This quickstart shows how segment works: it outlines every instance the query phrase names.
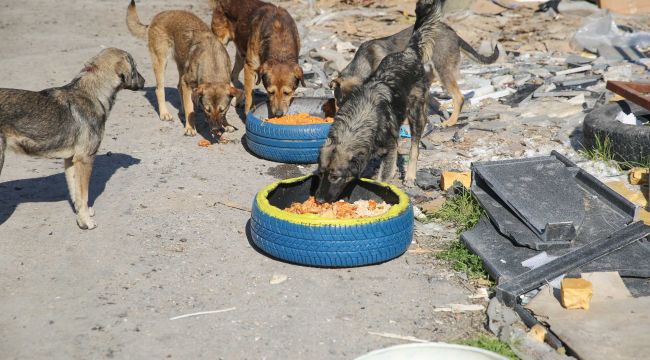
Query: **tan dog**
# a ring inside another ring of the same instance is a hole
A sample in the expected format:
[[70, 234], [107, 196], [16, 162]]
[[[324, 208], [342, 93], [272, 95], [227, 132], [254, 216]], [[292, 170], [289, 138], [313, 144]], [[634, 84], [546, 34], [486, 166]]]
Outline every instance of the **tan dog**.
[[231, 80], [235, 83], [243, 67], [244, 74], [245, 112], [249, 112], [252, 106], [252, 94], [256, 75], [258, 84], [262, 81], [269, 97], [270, 115], [275, 116], [281, 116], [286, 114], [298, 85], [305, 86], [303, 72], [298, 63], [300, 44], [299, 34], [294, 20], [285, 9], [257, 0], [211, 0], [213, 6], [212, 31], [223, 44], [227, 44], [230, 40], [234, 40], [237, 48], [237, 54]]
[[65, 175], [71, 201], [77, 214], [77, 225], [83, 229], [92, 229], [96, 227], [93, 209], [88, 206], [88, 195], [93, 163], [103, 137], [105, 126], [117, 94], [121, 89], [140, 90], [144, 85], [144, 78], [140, 75], [130, 54], [120, 49], [107, 48], [88, 61], [82, 70], [72, 82], [62, 87], [46, 89], [38, 92], [14, 89], [0, 89], [0, 172], [3, 165], [5, 150], [8, 148], [17, 152], [35, 156], [64, 159]]
[[147, 40], [156, 79], [156, 93], [161, 121], [173, 120], [165, 102], [164, 74], [168, 54], [172, 49], [179, 73], [178, 89], [181, 97], [186, 120], [185, 125], [185, 135], [190, 136], [196, 135], [194, 103], [202, 107], [212, 128], [218, 131], [224, 130], [230, 132], [235, 129], [226, 122], [226, 114], [232, 99], [241, 93], [230, 82], [229, 73], [231, 66], [230, 59], [222, 43], [217, 40], [203, 21], [192, 13], [185, 11], [165, 11], [156, 15], [149, 26], [141, 24], [136, 13], [135, 2], [131, 0], [127, 13], [127, 25], [129, 30], [135, 37]]

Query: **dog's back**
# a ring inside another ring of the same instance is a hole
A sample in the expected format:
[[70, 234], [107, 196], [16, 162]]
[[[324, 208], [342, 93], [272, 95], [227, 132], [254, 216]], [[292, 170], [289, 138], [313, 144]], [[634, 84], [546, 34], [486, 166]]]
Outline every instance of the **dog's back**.
[[14, 89], [0, 89], [0, 138], [3, 138], [8, 146], [15, 151], [32, 155], [47, 156], [49, 151], [70, 147], [76, 140], [75, 123], [67, 120], [72, 118], [71, 108], [65, 100], [68, 94], [65, 87], [61, 89], [59, 88], [48, 89], [38, 92]]

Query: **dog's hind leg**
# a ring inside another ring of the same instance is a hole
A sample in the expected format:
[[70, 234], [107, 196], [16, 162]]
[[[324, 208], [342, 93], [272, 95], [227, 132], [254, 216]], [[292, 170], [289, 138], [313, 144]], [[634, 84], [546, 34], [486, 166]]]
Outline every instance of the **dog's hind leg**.
[[93, 229], [97, 226], [95, 221], [91, 217], [90, 210], [88, 206], [88, 192], [94, 157], [80, 156], [79, 157], [75, 156], [73, 160], [75, 176], [75, 197], [78, 209], [77, 214], [77, 222], [80, 228], [85, 229]]
[[171, 121], [173, 118], [167, 107], [165, 96], [165, 83], [164, 78], [167, 61], [167, 57], [169, 49], [169, 44], [165, 41], [156, 41], [150, 38], [149, 47], [154, 72], [156, 80], [156, 91], [155, 89], [158, 105], [160, 119], [164, 121]]
[[441, 82], [446, 89], [451, 93], [453, 106], [453, 112], [450, 118], [441, 124], [442, 126], [447, 127], [455, 125], [457, 122], [464, 103], [464, 97], [460, 90], [454, 73], [444, 73], [440, 74], [440, 78]]
[[428, 101], [427, 91], [424, 89], [424, 95], [420, 98], [410, 102], [407, 112], [407, 116], [411, 132], [411, 146], [409, 156], [409, 160], [406, 173], [403, 181], [405, 186], [410, 187], [414, 186], [417, 172], [417, 165], [419, 154], [419, 146], [426, 121]]

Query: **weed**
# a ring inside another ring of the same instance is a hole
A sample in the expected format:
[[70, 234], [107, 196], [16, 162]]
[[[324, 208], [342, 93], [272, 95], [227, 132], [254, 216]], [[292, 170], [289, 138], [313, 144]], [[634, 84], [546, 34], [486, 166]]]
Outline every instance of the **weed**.
[[439, 210], [431, 216], [434, 218], [451, 222], [455, 224], [457, 228], [457, 233], [461, 233], [475, 225], [483, 214], [483, 210], [477, 200], [469, 190], [464, 189], [461, 193], [447, 200]]
[[508, 344], [501, 341], [497, 338], [493, 336], [483, 335], [479, 335], [478, 337], [470, 339], [464, 340], [459, 341], [459, 344], [476, 347], [479, 348], [494, 352], [510, 359], [517, 360], [520, 358], [516, 355]]

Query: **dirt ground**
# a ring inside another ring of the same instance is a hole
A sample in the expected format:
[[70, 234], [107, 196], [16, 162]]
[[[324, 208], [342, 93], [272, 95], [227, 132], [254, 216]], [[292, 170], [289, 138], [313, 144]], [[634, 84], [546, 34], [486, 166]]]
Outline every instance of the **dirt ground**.
[[[110, 116], [91, 180], [91, 201], [94, 205], [98, 228], [89, 232], [78, 229], [68, 198], [61, 160], [39, 159], [8, 153], [0, 183], [0, 359], [78, 359], [101, 358], [347, 359], [403, 341], [373, 335], [368, 332], [389, 333], [437, 341], [453, 341], [483, 330], [484, 315], [434, 312], [433, 308], [455, 303], [468, 304], [474, 289], [464, 286], [457, 275], [436, 263], [430, 252], [412, 251], [395, 260], [376, 266], [340, 270], [300, 267], [271, 259], [251, 248], [245, 229], [250, 213], [221, 204], [248, 208], [258, 189], [298, 168], [284, 167], [251, 156], [238, 141], [205, 149], [197, 146], [198, 137], [184, 137], [181, 121], [161, 122], [155, 110], [153, 74], [145, 44], [129, 35], [125, 25], [126, 1], [85, 0], [0, 2], [0, 87], [37, 90], [65, 84], [74, 77], [86, 61], [104, 47], [115, 46], [131, 52], [147, 82], [145, 92], [122, 91]], [[208, 1], [148, 0], [137, 3], [143, 22], [164, 9], [188, 8], [209, 21]], [[176, 67], [170, 64], [167, 71], [168, 101], [175, 110], [179, 108]], [[169, 318], [183, 314], [233, 308], [227, 312], [175, 320]], [[242, 138], [244, 126], [233, 110], [229, 122], [240, 128], [232, 139]], [[286, 275], [288, 279], [279, 285], [269, 284], [273, 274]]]

